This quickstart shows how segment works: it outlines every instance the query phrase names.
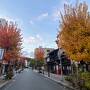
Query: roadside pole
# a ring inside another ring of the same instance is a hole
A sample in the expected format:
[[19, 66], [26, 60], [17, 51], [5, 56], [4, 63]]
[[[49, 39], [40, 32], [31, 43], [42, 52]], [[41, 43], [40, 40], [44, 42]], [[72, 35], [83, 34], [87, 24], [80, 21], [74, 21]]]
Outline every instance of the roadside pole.
[[50, 77], [50, 68], [49, 64], [50, 60], [51, 59], [47, 58], [47, 67], [48, 73], [48, 77]]
[[58, 57], [60, 61], [61, 73], [61, 81], [63, 81], [63, 69], [61, 57], [62, 52], [61, 51], [59, 47], [58, 53]]
[[[1, 64], [3, 64], [3, 61], [4, 49], [0, 48], [0, 60]], [[0, 72], [1, 75], [3, 73], [1, 72]], [[2, 66], [3, 65], [1, 65], [1, 66]]]

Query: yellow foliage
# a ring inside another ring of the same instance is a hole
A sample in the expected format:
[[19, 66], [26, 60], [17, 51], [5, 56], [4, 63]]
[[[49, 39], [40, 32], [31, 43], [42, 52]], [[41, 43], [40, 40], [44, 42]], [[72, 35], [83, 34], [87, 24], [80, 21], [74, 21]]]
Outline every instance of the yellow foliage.
[[59, 46], [65, 49], [66, 53], [70, 56], [72, 60], [81, 61], [79, 60], [90, 61], [90, 15], [88, 11], [88, 7], [85, 2], [83, 3], [81, 3], [77, 5], [74, 7], [73, 7], [70, 5], [65, 5], [64, 8], [65, 13], [63, 14], [61, 14], [62, 20], [60, 24], [61, 31], [59, 33], [58, 38], [59, 40], [58, 39], [58, 44], [61, 44], [57, 46]]

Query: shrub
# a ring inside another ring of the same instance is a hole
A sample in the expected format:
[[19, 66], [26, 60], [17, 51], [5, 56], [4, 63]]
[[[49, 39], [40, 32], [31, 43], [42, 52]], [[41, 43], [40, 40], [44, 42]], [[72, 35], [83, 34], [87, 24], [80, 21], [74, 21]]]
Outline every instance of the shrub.
[[90, 72], [81, 72], [80, 75], [80, 79], [83, 79], [85, 83], [84, 86], [86, 89], [90, 90]]

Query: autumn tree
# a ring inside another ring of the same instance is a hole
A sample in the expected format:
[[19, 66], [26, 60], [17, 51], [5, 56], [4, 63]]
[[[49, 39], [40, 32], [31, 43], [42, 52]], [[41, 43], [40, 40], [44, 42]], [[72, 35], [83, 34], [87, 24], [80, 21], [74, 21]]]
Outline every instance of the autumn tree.
[[43, 60], [44, 58], [44, 52], [43, 48], [39, 47], [41, 48], [36, 48], [35, 53], [35, 58], [38, 60]]
[[64, 5], [64, 13], [61, 13], [61, 19], [59, 29], [60, 27], [60, 31], [57, 37], [59, 49], [60, 47], [64, 48], [65, 52], [69, 55], [72, 60], [80, 61], [82, 60], [86, 61], [90, 61], [90, 13], [88, 11], [88, 6], [84, 1], [83, 3], [79, 3], [74, 6], [72, 5]]
[[37, 62], [37, 66], [41, 67], [44, 63], [44, 52], [43, 48], [39, 47], [40, 48], [36, 48], [35, 53], [35, 58]]
[[13, 23], [6, 22], [5, 25], [1, 24], [0, 25], [0, 48], [3, 48], [5, 51], [4, 55], [4, 59], [7, 61], [12, 61], [12, 63], [14, 59], [15, 61], [20, 55], [21, 48], [22, 42], [21, 30], [17, 27], [18, 26]]

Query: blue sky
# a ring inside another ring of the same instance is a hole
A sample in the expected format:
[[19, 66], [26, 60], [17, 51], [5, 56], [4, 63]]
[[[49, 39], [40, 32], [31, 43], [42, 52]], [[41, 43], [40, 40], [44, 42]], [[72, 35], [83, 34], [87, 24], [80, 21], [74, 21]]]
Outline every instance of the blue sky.
[[[14, 21], [15, 23], [15, 20], [20, 28], [21, 28], [23, 37], [23, 49], [24, 53], [32, 56], [32, 53], [36, 47], [40, 46], [53, 48], [57, 48], [55, 41], [56, 40], [56, 36], [58, 31], [59, 21], [59, 11], [63, 11], [63, 7], [64, 3], [75, 3], [76, 0], [0, 0], [0, 17], [3, 18], [4, 18], [10, 21]], [[89, 0], [85, 0], [89, 5], [90, 5], [90, 4]], [[84, 0], [80, 0], [83, 1], [84, 1]]]

